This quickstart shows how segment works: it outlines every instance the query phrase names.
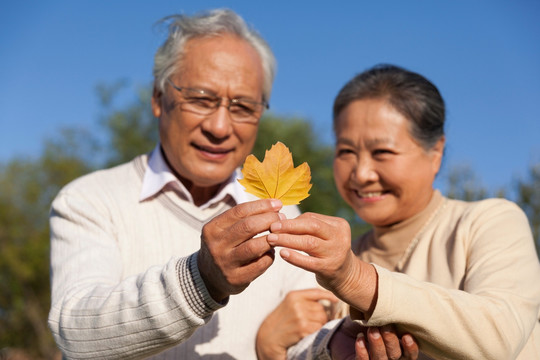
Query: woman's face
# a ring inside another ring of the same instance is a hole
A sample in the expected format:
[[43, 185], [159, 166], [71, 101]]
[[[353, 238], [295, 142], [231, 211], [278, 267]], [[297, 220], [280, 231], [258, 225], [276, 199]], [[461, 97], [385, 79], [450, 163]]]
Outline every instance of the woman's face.
[[334, 175], [337, 187], [341, 195], [363, 220], [375, 226], [388, 226], [412, 217], [426, 207], [433, 192], [432, 183], [440, 167], [444, 144], [444, 137], [428, 152], [411, 136], [409, 129], [409, 120], [402, 115], [383, 99], [365, 99], [352, 102], [340, 113], [336, 120], [336, 147], [334, 163]]

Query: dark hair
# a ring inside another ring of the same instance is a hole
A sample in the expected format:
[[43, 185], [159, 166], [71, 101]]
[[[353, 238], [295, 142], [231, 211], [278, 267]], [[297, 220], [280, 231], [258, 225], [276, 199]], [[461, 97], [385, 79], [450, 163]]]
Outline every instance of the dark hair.
[[431, 149], [444, 134], [445, 110], [444, 101], [437, 88], [431, 82], [421, 75], [394, 65], [382, 64], [373, 67], [355, 76], [340, 90], [334, 102], [333, 111], [333, 124], [335, 132], [337, 117], [353, 101], [365, 99], [384, 99], [406, 118], [411, 122], [410, 133], [420, 144], [425, 149]]

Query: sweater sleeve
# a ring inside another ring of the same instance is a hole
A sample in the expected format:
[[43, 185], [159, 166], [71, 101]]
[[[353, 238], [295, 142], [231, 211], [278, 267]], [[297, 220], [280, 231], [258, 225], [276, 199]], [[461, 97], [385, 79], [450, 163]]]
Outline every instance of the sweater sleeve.
[[463, 281], [463, 290], [450, 289], [431, 283], [418, 281], [406, 275], [392, 272], [376, 266], [379, 278], [377, 306], [369, 320], [360, 322], [366, 326], [379, 326], [389, 323], [399, 324], [400, 331], [412, 333], [419, 343], [422, 352], [437, 359], [512, 359], [517, 357], [529, 338], [538, 318], [540, 303], [540, 268], [527, 219], [518, 207], [507, 202], [498, 201], [473, 210], [458, 230], [458, 236], [468, 240], [463, 242], [467, 247], [466, 275]]
[[329, 344], [333, 335], [338, 329], [343, 321], [343, 319], [336, 319], [330, 321], [317, 331], [303, 338], [296, 344], [287, 349], [287, 360], [309, 360], [313, 359], [324, 360], [331, 360], [332, 358], [329, 349]]
[[223, 306], [211, 298], [198, 272], [195, 253], [186, 257], [174, 257], [163, 266], [154, 266], [142, 273], [122, 279], [121, 254], [114, 236], [115, 232], [105, 207], [101, 207], [99, 202], [86, 198], [82, 193], [62, 191], [53, 203], [50, 218], [51, 244], [51, 274], [52, 302], [48, 323], [58, 345], [65, 357], [76, 359], [123, 359], [138, 358], [159, 352], [188, 338], [198, 328], [208, 322], [214, 311]]

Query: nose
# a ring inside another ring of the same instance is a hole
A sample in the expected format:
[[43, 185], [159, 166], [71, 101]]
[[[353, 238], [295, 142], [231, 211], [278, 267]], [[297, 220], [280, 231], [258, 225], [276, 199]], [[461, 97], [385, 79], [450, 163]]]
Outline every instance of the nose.
[[367, 156], [360, 156], [357, 160], [356, 165], [354, 169], [351, 174], [353, 180], [360, 184], [364, 184], [377, 181], [378, 180], [378, 176], [374, 162], [374, 161]]
[[206, 117], [201, 124], [203, 132], [207, 134], [216, 139], [224, 139], [231, 135], [233, 131], [233, 126], [227, 104], [220, 104], [216, 111]]

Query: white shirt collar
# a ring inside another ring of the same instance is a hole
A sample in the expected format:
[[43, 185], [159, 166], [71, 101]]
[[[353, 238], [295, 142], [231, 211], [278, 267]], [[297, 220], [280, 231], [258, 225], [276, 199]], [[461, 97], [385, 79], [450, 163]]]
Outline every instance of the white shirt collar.
[[[190, 193], [185, 187], [171, 171], [162, 154], [159, 142], [150, 155], [148, 161], [148, 166], [145, 172], [141, 191], [139, 201], [144, 201], [154, 196], [158, 193], [166, 186], [170, 184], [174, 190], [184, 195], [189, 202], [193, 203], [193, 199]], [[223, 200], [228, 194], [238, 203], [242, 203], [256, 198], [246, 193], [242, 185], [237, 180], [242, 177], [240, 169], [236, 169], [235, 171], [216, 195], [216, 196], [198, 208], [205, 209], [213, 204]]]

